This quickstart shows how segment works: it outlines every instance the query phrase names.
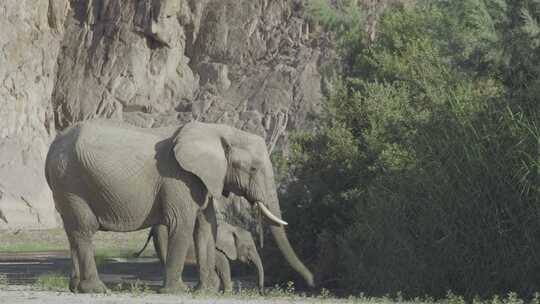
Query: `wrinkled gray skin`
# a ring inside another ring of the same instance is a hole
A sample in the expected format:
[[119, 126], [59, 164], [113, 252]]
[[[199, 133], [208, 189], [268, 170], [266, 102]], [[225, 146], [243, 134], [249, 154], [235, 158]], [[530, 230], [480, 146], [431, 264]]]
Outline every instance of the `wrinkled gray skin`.
[[[219, 223], [217, 227], [217, 232], [215, 256], [215, 269], [223, 287], [224, 292], [232, 292], [232, 281], [229, 260], [238, 260], [244, 263], [251, 263], [257, 268], [257, 286], [262, 294], [264, 291], [264, 270], [261, 258], [257, 251], [255, 242], [250, 232], [240, 227], [231, 225], [226, 223]], [[149, 242], [150, 238], [152, 238], [155, 250], [163, 267], [166, 262], [167, 232], [167, 227], [163, 225], [158, 225], [151, 228], [147, 241], [143, 247], [135, 256], [139, 256], [145, 249]], [[215, 284], [219, 285], [217, 278]]]
[[[106, 292], [106, 288], [97, 275], [92, 238], [97, 230], [123, 232], [139, 230], [157, 225], [165, 225], [167, 229], [167, 256], [163, 286], [161, 292], [172, 293], [186, 290], [181, 278], [187, 250], [193, 237], [195, 244], [200, 276], [199, 289], [214, 289], [212, 281], [215, 267], [215, 239], [217, 226], [213, 205], [208, 203], [209, 197], [217, 197], [231, 192], [244, 197], [252, 204], [260, 201], [277, 217], [282, 218], [275, 185], [272, 167], [263, 138], [224, 125], [193, 122], [177, 128], [142, 129], [119, 122], [104, 120], [93, 120], [76, 124], [57, 136], [49, 148], [45, 169], [47, 181], [52, 191], [56, 207], [62, 218], [70, 246], [72, 261], [70, 290], [82, 292]], [[313, 276], [298, 258], [289, 243], [283, 226], [271, 222], [270, 229], [278, 246], [291, 266], [301, 274], [309, 285], [313, 286]]]

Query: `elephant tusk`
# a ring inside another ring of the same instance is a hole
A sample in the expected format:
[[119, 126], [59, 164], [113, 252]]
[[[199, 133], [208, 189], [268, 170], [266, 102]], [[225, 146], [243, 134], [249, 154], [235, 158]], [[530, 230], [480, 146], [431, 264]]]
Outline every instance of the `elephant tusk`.
[[257, 232], [259, 235], [260, 246], [261, 250], [263, 248], [264, 238], [263, 227], [262, 222], [263, 224], [262, 217], [262, 212], [260, 208], [258, 208], [256, 214], [257, 212], [257, 219], [258, 223], [256, 228]]
[[288, 223], [280, 219], [273, 214], [265, 207], [263, 203], [259, 202], [256, 202], [256, 204], [265, 216], [271, 221], [280, 225], [286, 226]]

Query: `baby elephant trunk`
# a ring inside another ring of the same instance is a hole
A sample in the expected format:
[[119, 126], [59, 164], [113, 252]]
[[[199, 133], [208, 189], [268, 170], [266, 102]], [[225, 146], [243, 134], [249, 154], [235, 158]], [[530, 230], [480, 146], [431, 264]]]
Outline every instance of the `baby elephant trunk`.
[[264, 291], [264, 270], [261, 259], [257, 252], [256, 251], [254, 252], [250, 251], [249, 259], [255, 266], [257, 270], [257, 281], [259, 292], [262, 294]]

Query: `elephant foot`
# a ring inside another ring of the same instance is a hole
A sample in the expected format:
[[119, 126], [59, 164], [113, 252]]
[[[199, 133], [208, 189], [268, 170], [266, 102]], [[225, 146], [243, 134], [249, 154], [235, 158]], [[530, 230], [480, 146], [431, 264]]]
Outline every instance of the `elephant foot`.
[[232, 294], [232, 287], [230, 286], [225, 287], [223, 289], [223, 293], [226, 294]]
[[82, 293], [107, 293], [108, 291], [105, 285], [98, 279], [94, 279], [92, 280], [82, 280], [78, 285], [78, 291]]
[[258, 287], [259, 295], [264, 296], [265, 294], [265, 292], [264, 287], [259, 287], [259, 289]]
[[182, 282], [175, 282], [174, 284], [170, 284], [165, 286], [160, 289], [159, 290], [158, 292], [162, 294], [178, 294], [185, 293], [188, 291], [188, 287]]
[[223, 283], [223, 292], [226, 294], [231, 294], [233, 290], [233, 285], [231, 281], [229, 280], [224, 280]]
[[80, 284], [80, 279], [78, 277], [74, 277], [70, 279], [69, 286], [70, 291], [74, 293], [78, 292], [78, 288]]
[[216, 287], [216, 284], [210, 283], [211, 284], [206, 284], [199, 282], [199, 284], [195, 287], [195, 291], [199, 293], [203, 292], [206, 293], [216, 293], [219, 291], [219, 287]]

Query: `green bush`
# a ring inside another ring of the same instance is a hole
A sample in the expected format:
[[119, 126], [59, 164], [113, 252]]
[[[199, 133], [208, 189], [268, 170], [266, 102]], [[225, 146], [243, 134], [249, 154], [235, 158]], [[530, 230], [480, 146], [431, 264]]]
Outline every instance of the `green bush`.
[[[327, 99], [319, 130], [314, 135], [298, 134], [294, 139], [293, 153], [286, 167], [294, 175], [282, 195], [285, 216], [291, 225], [289, 235], [302, 257], [306, 256], [321, 286], [376, 295], [392, 294], [401, 291], [407, 296], [445, 296], [448, 290], [469, 296], [503, 294], [513, 291], [528, 295], [539, 289], [540, 211], [538, 198], [540, 163], [537, 93], [540, 77], [538, 44], [526, 42], [539, 37], [538, 22], [540, 1], [506, 2], [502, 0], [466, 0], [462, 1], [423, 1], [411, 8], [396, 6], [387, 9], [380, 19], [377, 39], [368, 46], [362, 41], [362, 33], [343, 32], [345, 18], [326, 17], [332, 8], [313, 1], [313, 17], [341, 37], [346, 75]], [[273, 276], [290, 277], [291, 271], [270, 269]], [[508, 34], [515, 34], [520, 39], [513, 41]], [[363, 27], [350, 27], [359, 31]]]

